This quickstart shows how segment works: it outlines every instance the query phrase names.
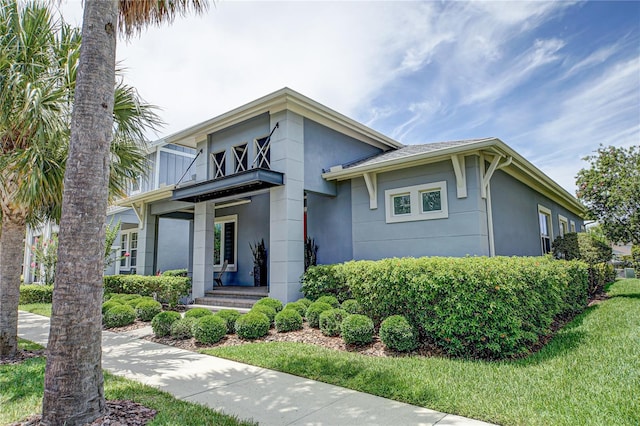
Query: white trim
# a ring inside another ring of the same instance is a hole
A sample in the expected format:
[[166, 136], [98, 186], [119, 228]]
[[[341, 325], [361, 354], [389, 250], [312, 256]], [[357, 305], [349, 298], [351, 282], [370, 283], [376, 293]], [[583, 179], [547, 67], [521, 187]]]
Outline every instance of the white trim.
[[366, 185], [370, 200], [370, 209], [378, 209], [377, 192], [377, 173], [364, 173], [363, 177]]
[[489, 253], [491, 257], [495, 257], [495, 245], [494, 234], [493, 221], [492, 210], [491, 193], [490, 182], [487, 186], [486, 195], [486, 205], [488, 233]]
[[[386, 223], [391, 223], [448, 218], [448, 207], [446, 181], [439, 181], [430, 183], [386, 190], [385, 191], [385, 207]], [[422, 211], [421, 194], [427, 192], [435, 192], [440, 191], [440, 201], [441, 209], [437, 211]], [[405, 195], [409, 195], [410, 199], [410, 213], [402, 214], [394, 214], [393, 207], [394, 205], [393, 198]]]
[[[137, 262], [139, 258], [138, 254], [139, 250], [139, 236], [138, 229], [134, 228], [130, 228], [132, 229], [120, 230], [118, 241], [120, 245], [117, 253], [117, 257], [121, 259], [116, 262], [119, 266], [116, 266], [116, 270], [119, 272], [124, 271], [130, 272], [132, 268], [138, 269]], [[136, 265], [131, 267], [131, 255], [133, 249], [136, 253]], [[131, 248], [132, 235], [136, 233], [136, 249]], [[130, 256], [122, 258], [124, 256], [123, 252], [131, 254]], [[122, 237], [126, 235], [126, 241], [123, 245]], [[122, 261], [124, 261], [126, 265], [122, 266]]]
[[564, 223], [566, 226], [566, 233], [570, 232], [569, 229], [569, 224], [568, 220], [565, 216], [558, 214], [559, 230], [559, 234], [560, 236], [564, 236], [565, 232], [563, 230], [562, 224]]
[[[542, 205], [538, 204], [537, 209], [537, 219], [539, 234], [541, 253], [543, 255], [549, 253], [551, 250], [551, 244], [553, 240], [553, 226], [552, 213], [550, 209]], [[542, 229], [540, 229], [540, 214], [542, 213], [548, 217], [548, 221], [547, 228], [548, 234], [542, 234]], [[545, 237], [549, 239], [549, 252], [545, 253], [545, 249], [542, 243], [542, 238]]]
[[197, 154], [193, 154], [168, 148], [164, 147], [162, 147], [157, 150], [163, 152], [164, 152], [175, 155], [187, 157], [191, 159], [195, 158]]
[[[255, 157], [252, 163], [251, 168], [258, 167], [260, 168], [260, 164], [265, 163], [267, 169], [271, 169], [270, 158], [270, 151], [271, 141], [268, 136], [259, 137], [254, 139], [254, 143]], [[259, 141], [264, 140], [264, 145], [260, 147], [259, 142]]]
[[[234, 229], [234, 264], [229, 263], [226, 270], [233, 272], [237, 271], [238, 255], [238, 215], [236, 214], [232, 215], [217, 217], [215, 217], [214, 222], [214, 229], [217, 224], [225, 225], [223, 224], [232, 222], [235, 224]], [[224, 256], [224, 252], [223, 250], [220, 257], [221, 263], [219, 264], [214, 264], [214, 271], [218, 273], [221, 269]], [[221, 231], [221, 248], [224, 249], [224, 225]], [[215, 246], [215, 230], [214, 232], [214, 248]]]
[[461, 155], [453, 154], [451, 158], [456, 178], [456, 182], [457, 198], [467, 198], [466, 172], [465, 161], [465, 156]]
[[[212, 179], [220, 178], [226, 176], [226, 158], [227, 150], [222, 150], [220, 151], [210, 153], [210, 157], [212, 166]], [[217, 156], [222, 153], [221, 161], [218, 161]]]
[[[249, 169], [249, 145], [246, 141], [242, 143], [237, 145], [232, 146], [231, 150], [233, 155], [234, 160], [233, 169], [233, 173], [238, 173]], [[237, 153], [236, 148], [240, 148], [244, 146], [244, 150], [240, 158]], [[245, 160], [246, 166], [243, 165], [241, 161]]]
[[570, 232], [571, 232], [575, 233], [576, 231], [576, 226], [575, 221], [571, 220], [570, 223]]

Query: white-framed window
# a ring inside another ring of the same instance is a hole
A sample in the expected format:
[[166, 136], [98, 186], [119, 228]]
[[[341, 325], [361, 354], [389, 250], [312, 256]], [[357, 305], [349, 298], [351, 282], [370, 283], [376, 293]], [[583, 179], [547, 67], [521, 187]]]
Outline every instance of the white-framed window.
[[442, 181], [425, 184], [385, 190], [385, 203], [386, 223], [437, 219], [448, 218], [448, 207], [446, 181]]
[[134, 230], [121, 230], [120, 237], [120, 271], [130, 271], [137, 267], [138, 236], [138, 232]]
[[551, 210], [544, 206], [538, 204], [538, 219], [540, 232], [541, 246], [542, 254], [546, 254], [551, 252], [551, 243], [553, 238], [552, 221]]
[[576, 231], [576, 225], [574, 221], [572, 219], [570, 222], [570, 231], [575, 233]]
[[564, 236], [565, 234], [569, 232], [569, 225], [568, 220], [565, 216], [559, 215], [558, 214], [559, 228], [560, 236]]
[[241, 145], [233, 147], [234, 163], [234, 173], [237, 173], [248, 170], [248, 147], [246, 143]]
[[223, 177], [226, 175], [226, 151], [221, 151], [211, 154], [212, 168], [212, 178], [215, 179]]
[[238, 220], [237, 215], [232, 215], [216, 218], [214, 224], [214, 270], [219, 272], [225, 260], [228, 261], [227, 270], [236, 271], [237, 267], [236, 261], [237, 257], [237, 224]]
[[255, 149], [256, 155], [254, 163], [256, 167], [260, 168], [271, 169], [270, 164], [270, 140], [268, 136], [260, 138], [254, 140], [255, 145]]

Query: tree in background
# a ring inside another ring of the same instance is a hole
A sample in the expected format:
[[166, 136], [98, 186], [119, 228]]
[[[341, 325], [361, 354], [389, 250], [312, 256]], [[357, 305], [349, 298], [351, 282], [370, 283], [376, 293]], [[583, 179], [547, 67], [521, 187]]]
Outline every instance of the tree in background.
[[590, 163], [590, 167], [579, 171], [576, 178], [576, 184], [578, 188], [577, 197], [587, 208], [591, 219], [597, 220], [607, 238], [612, 242], [640, 244], [640, 149], [637, 145], [628, 148], [611, 146], [607, 147], [601, 146], [594, 155], [583, 158]]

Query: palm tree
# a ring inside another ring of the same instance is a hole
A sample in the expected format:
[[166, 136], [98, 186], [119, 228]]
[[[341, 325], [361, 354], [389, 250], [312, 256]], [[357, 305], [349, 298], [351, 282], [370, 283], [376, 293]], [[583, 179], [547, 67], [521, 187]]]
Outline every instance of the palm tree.
[[[46, 219], [60, 219], [63, 176], [67, 158], [71, 109], [80, 45], [80, 32], [62, 23], [56, 23], [45, 6], [32, 3], [19, 7], [15, 2], [0, 0], [0, 31], [3, 35], [0, 44], [0, 149], [0, 204], [1, 208], [0, 257], [0, 355], [14, 355], [17, 348], [17, 314], [23, 241], [27, 224], [37, 224]], [[128, 180], [143, 172], [145, 164], [144, 148], [139, 142], [145, 129], [157, 126], [159, 121], [151, 106], [142, 102], [133, 89], [119, 81], [115, 91], [116, 103], [114, 115], [117, 126], [116, 138], [111, 147], [113, 157], [109, 185], [112, 194], [120, 196]]]
[[177, 15], [192, 10], [205, 11], [207, 4], [200, 0], [85, 0], [82, 33], [82, 42], [75, 93], [69, 154], [65, 176], [59, 239], [59, 255], [53, 299], [51, 323], [48, 346], [42, 423], [46, 425], [72, 425], [89, 423], [104, 414], [105, 407], [103, 381], [101, 366], [101, 303], [103, 291], [102, 272], [107, 201], [107, 181], [109, 165], [109, 147], [112, 139], [113, 119], [116, 42], [118, 31], [130, 35], [153, 23], [169, 22]]

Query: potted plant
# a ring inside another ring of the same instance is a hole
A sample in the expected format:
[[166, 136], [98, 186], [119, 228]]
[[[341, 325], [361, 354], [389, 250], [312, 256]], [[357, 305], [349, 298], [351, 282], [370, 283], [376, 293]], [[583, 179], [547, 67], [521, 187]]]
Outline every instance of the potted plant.
[[267, 251], [265, 246], [264, 239], [254, 245], [249, 244], [253, 255], [254, 264], [253, 266], [254, 286], [267, 286]]
[[304, 270], [306, 271], [309, 267], [317, 264], [317, 257], [318, 247], [315, 243], [315, 239], [313, 238], [307, 237], [304, 246]]

